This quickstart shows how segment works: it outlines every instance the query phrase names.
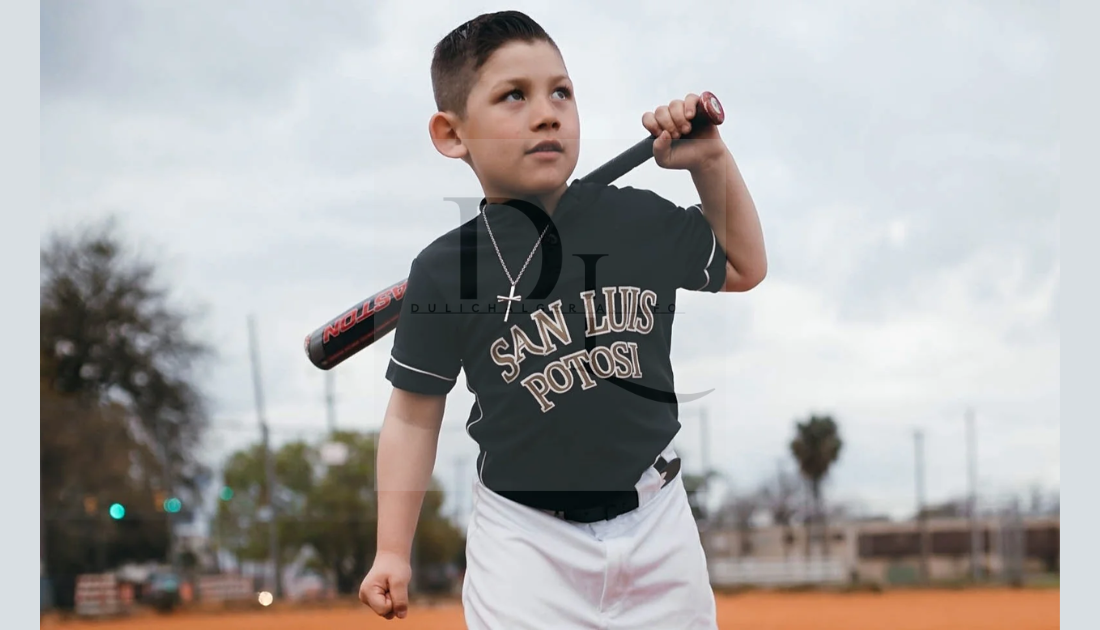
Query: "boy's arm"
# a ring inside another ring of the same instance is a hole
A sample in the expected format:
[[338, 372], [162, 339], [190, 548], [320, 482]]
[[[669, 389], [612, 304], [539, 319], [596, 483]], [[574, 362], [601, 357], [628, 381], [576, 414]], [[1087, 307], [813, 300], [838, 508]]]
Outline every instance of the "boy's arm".
[[424, 498], [434, 467], [439, 434], [447, 395], [453, 387], [461, 368], [461, 355], [456, 318], [423, 318], [416, 307], [449, 303], [447, 295], [437, 284], [431, 273], [447, 264], [448, 259], [437, 251], [426, 248], [414, 261], [411, 268], [386, 376], [393, 386], [378, 441], [376, 490], [378, 499], [377, 551], [372, 568], [360, 586], [360, 600], [385, 619], [403, 618], [407, 615], [412, 545]]
[[723, 291], [748, 291], [762, 282], [767, 272], [767, 262], [762, 231], [755, 205], [733, 157], [715, 126], [705, 126], [693, 133], [691, 141], [673, 148], [673, 141], [689, 131], [698, 105], [699, 95], [689, 94], [684, 100], [677, 99], [643, 115], [642, 125], [656, 137], [653, 146], [654, 159], [661, 168], [689, 170], [700, 197], [702, 211], [720, 245], [726, 253], [726, 277]]
[[394, 388], [388, 406], [379, 438], [377, 460], [378, 518], [378, 553], [392, 555], [406, 561], [410, 560], [412, 543], [424, 497], [434, 468], [439, 433], [445, 409], [445, 395], [425, 395]]
[[756, 207], [732, 155], [728, 149], [724, 148], [720, 156], [707, 161], [690, 170], [693, 181], [699, 194], [703, 213], [712, 227], [719, 242], [726, 254], [727, 261], [724, 291], [742, 292], [750, 290], [762, 282], [767, 272], [767, 260], [762, 230]]

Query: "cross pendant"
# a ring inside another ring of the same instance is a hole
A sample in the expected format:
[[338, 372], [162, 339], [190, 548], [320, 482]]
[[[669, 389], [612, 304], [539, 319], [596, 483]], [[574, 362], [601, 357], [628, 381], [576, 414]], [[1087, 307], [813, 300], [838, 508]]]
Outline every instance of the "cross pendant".
[[515, 295], [515, 285], [513, 284], [510, 289], [509, 296], [498, 295], [498, 302], [508, 302], [504, 321], [507, 322], [510, 314], [510, 309], [513, 302], [517, 302], [521, 299], [520, 296]]

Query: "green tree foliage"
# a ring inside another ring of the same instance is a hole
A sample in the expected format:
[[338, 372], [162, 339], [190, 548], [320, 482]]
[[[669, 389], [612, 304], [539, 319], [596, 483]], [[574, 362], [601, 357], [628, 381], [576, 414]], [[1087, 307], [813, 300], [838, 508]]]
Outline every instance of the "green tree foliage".
[[[169, 302], [167, 290], [158, 282], [156, 266], [133, 255], [119, 237], [113, 220], [90, 228], [48, 234], [41, 249], [40, 265], [41, 505], [47, 573], [60, 577], [59, 594], [66, 592], [63, 581], [76, 573], [105, 569], [122, 561], [164, 557], [168, 539], [166, 516], [155, 508], [154, 494], [159, 490], [178, 492], [193, 487], [202, 470], [194, 458], [205, 421], [205, 407], [192, 370], [209, 352], [187, 330], [189, 315]], [[118, 521], [107, 516], [111, 503], [124, 504], [126, 515]]]
[[801, 473], [810, 486], [815, 518], [807, 520], [807, 555], [808, 557], [812, 530], [808, 525], [815, 520], [820, 523], [819, 534], [822, 541], [824, 555], [828, 556], [828, 545], [827, 524], [822, 506], [822, 484], [832, 466], [838, 459], [843, 443], [834, 419], [827, 415], [812, 415], [809, 419], [803, 422], [797, 422], [795, 435], [790, 444], [791, 453], [797, 462]]
[[[41, 435], [42, 524], [48, 573], [73, 575], [80, 572], [102, 570], [124, 561], [163, 558], [167, 544], [166, 518], [156, 512], [149, 480], [132, 472], [153, 459], [148, 447], [136, 442], [127, 431], [126, 409], [115, 403], [92, 406], [79, 405], [73, 398], [59, 395], [43, 380], [40, 387]], [[113, 502], [126, 507], [126, 516], [117, 522], [110, 518], [107, 511]]]
[[[275, 452], [276, 486], [275, 493], [280, 560], [284, 565], [308, 546], [316, 555], [315, 568], [331, 575], [340, 593], [355, 593], [375, 554], [377, 535], [377, 511], [375, 487], [375, 434], [343, 431], [334, 434], [330, 441], [344, 445], [347, 458], [341, 464], [327, 465], [321, 459], [321, 445], [298, 441], [284, 444]], [[230, 455], [224, 470], [225, 483], [232, 491], [232, 498], [221, 502], [216, 519], [216, 536], [222, 546], [244, 560], [266, 560], [268, 556], [268, 524], [259, 519], [259, 509], [267, 503], [262, 446], [257, 445]], [[442, 516], [443, 492], [433, 479], [432, 488], [426, 493], [414, 545], [416, 566], [451, 562], [461, 555], [464, 543], [462, 533]]]

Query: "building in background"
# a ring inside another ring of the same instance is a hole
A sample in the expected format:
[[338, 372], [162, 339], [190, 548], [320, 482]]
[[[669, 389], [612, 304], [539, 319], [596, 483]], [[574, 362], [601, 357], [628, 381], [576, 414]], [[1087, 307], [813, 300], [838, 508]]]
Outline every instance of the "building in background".
[[[921, 582], [922, 553], [921, 548], [922, 531], [917, 521], [874, 520], [837, 523], [829, 526], [828, 555], [815, 543], [807, 555], [805, 527], [764, 526], [740, 531], [729, 528], [702, 530], [703, 541], [717, 586], [760, 584], [836, 583], [911, 584]], [[1017, 516], [1006, 514], [976, 519], [979, 547], [976, 557], [980, 579], [1010, 582], [1037, 575], [1055, 574], [1059, 571], [1060, 523], [1058, 516]], [[925, 520], [926, 558], [929, 582], [957, 582], [970, 579], [973, 574], [971, 547], [971, 521], [960, 516]]]

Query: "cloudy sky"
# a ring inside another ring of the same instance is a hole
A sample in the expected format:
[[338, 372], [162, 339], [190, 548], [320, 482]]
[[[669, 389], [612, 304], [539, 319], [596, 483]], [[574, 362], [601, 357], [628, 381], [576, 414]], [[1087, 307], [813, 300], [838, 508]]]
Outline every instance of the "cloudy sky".
[[[351, 2], [242, 1], [77, 3], [46, 0], [41, 11], [41, 149], [43, 230], [117, 214], [131, 240], [159, 262], [181, 301], [207, 308], [198, 329], [222, 353], [205, 377], [215, 416], [206, 456], [213, 463], [257, 437], [246, 330], [247, 315], [256, 314], [268, 414], [277, 439], [318, 438], [325, 428], [324, 375], [302, 355], [303, 336], [358, 300], [405, 276], [416, 252], [460, 221], [451, 197], [481, 195], [467, 167], [436, 154], [425, 129], [434, 109], [428, 72], [432, 46], [452, 28], [481, 12], [516, 7], [540, 21], [560, 45], [577, 91], [584, 143], [577, 177], [644, 137], [642, 113], [690, 92], [713, 91], [728, 111], [723, 133], [757, 201], [767, 241], [771, 274], [759, 288], [743, 295], [682, 295], [674, 351], [679, 391], [716, 391], [683, 409], [684, 428], [677, 442], [689, 469], [700, 465], [699, 410], [707, 408], [711, 460], [744, 490], [790, 461], [787, 447], [795, 420], [814, 412], [834, 413], [846, 442], [827, 492], [875, 513], [906, 514], [914, 504], [914, 429], [925, 431], [928, 499], [952, 499], [966, 490], [965, 409], [977, 411], [979, 483], [989, 496], [1059, 483], [1059, 137], [1055, 81], [1058, 58], [1057, 2], [710, 2], [677, 12], [669, 2]], [[384, 377], [392, 335], [334, 370], [339, 426], [368, 428], [380, 425], [390, 387]], [[435, 474], [449, 486], [469, 484], [476, 447], [461, 427], [474, 400], [460, 382], [450, 398]], [[648, 163], [617, 183], [650, 188], [684, 206], [697, 200], [689, 177]]]

